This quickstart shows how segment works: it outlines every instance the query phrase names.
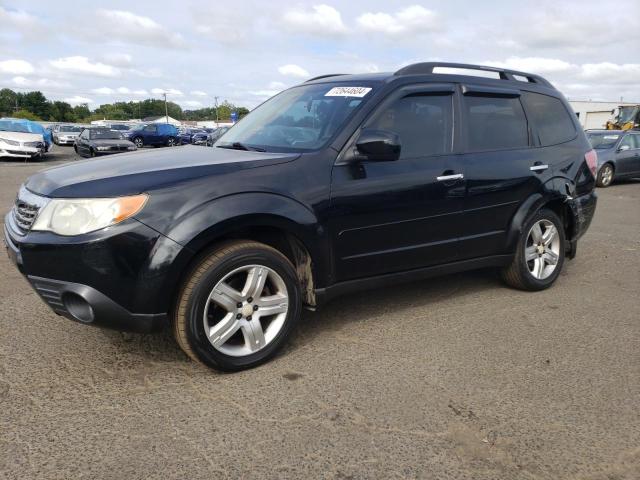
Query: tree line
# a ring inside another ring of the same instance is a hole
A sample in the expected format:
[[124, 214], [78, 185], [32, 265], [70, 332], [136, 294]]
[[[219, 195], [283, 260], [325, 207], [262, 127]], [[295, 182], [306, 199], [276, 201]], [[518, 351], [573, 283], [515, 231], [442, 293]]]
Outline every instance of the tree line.
[[[72, 106], [67, 102], [49, 100], [39, 91], [33, 91], [24, 93], [5, 88], [0, 90], [0, 116], [8, 116], [40, 121], [88, 123], [93, 120], [107, 119], [112, 120], [126, 120], [165, 115], [165, 105], [164, 100], [154, 99], [148, 99], [140, 101], [118, 102], [110, 104], [103, 104], [91, 111], [87, 104]], [[167, 102], [168, 115], [176, 119], [197, 121], [212, 120], [229, 121], [232, 112], [237, 112], [239, 119], [250, 111], [226, 101], [216, 107], [210, 107], [193, 110], [184, 110], [177, 104], [173, 102]]]

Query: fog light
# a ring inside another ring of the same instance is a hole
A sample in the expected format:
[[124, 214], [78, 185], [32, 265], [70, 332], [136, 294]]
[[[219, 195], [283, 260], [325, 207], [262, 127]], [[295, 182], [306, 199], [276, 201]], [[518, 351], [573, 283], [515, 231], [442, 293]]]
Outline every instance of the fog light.
[[63, 302], [68, 312], [77, 320], [84, 323], [91, 323], [94, 319], [94, 313], [91, 306], [84, 298], [77, 294], [70, 292], [66, 292], [62, 297]]

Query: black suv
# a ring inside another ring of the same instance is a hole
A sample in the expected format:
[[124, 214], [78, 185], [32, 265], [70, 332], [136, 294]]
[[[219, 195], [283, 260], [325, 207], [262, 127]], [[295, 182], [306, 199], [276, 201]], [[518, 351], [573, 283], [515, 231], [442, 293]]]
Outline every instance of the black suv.
[[6, 216], [4, 233], [11, 258], [46, 303], [57, 313], [80, 322], [124, 330], [150, 331], [170, 323], [181, 348], [192, 358], [219, 369], [236, 370], [257, 365], [274, 355], [300, 317], [303, 306], [312, 309], [341, 293], [482, 267], [500, 267], [507, 284], [525, 290], [543, 290], [554, 283], [566, 259], [576, 255], [577, 241], [589, 226], [596, 207], [595, 180], [596, 156], [565, 99], [544, 78], [526, 73], [470, 65], [419, 63], [390, 74], [332, 75], [315, 78], [274, 96], [233, 127], [212, 150], [193, 147], [133, 153], [53, 168], [32, 176], [20, 189], [14, 209]]

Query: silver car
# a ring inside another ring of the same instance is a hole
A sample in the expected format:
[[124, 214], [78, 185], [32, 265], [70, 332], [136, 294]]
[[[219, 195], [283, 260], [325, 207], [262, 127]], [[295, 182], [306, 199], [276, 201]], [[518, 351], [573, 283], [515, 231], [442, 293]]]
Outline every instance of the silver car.
[[74, 125], [65, 124], [57, 126], [52, 133], [53, 137], [53, 142], [58, 145], [73, 145], [76, 139], [82, 130], [84, 128]]

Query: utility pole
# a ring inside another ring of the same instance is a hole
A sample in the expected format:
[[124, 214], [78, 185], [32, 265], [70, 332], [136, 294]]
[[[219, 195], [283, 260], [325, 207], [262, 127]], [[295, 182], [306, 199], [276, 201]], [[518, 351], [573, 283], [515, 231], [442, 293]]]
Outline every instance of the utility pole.
[[215, 101], [216, 117], [216, 126], [218, 126], [219, 122], [218, 105], [218, 97], [216, 96], [214, 97]]
[[168, 115], [167, 98], [167, 94], [165, 91], [163, 94], [164, 97], [165, 109], [166, 123], [168, 124], [169, 123], [168, 119]]

